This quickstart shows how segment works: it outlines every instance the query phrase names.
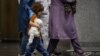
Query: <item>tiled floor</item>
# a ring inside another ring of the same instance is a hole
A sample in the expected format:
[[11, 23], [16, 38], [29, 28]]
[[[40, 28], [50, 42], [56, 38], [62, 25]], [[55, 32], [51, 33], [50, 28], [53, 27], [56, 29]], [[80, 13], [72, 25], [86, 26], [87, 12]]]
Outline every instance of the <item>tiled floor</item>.
[[[19, 43], [18, 42], [8, 41], [3, 41], [5, 42], [0, 42], [0, 56], [18, 56], [19, 50]], [[66, 53], [62, 53], [64, 54], [60, 56], [67, 56], [67, 54]], [[43, 56], [38, 54], [37, 54], [37, 56]], [[63, 47], [62, 48], [60, 47], [57, 47], [62, 49]], [[65, 48], [66, 47], [64, 47], [64, 48]]]
[[8, 42], [10, 43], [4, 42], [2, 43], [1, 41], [0, 46], [0, 56], [17, 56], [19, 50], [18, 47], [18, 43]]
[[[5, 42], [0, 42], [0, 56], [18, 56], [19, 50], [19, 44], [17, 40], [17, 42], [13, 41], [3, 41]], [[57, 50], [62, 52], [62, 55], [59, 56], [70, 56], [69, 53], [65, 52], [67, 51], [64, 51], [68, 49], [70, 45], [66, 42], [60, 42], [58, 45], [57, 49], [59, 49]], [[38, 52], [36, 56], [41, 56], [43, 55], [40, 55]], [[97, 56], [98, 56], [98, 55], [94, 55]], [[100, 53], [100, 52], [99, 51], [99, 53]], [[97, 54], [97, 53], [96, 52], [96, 54]], [[100, 55], [99, 55], [99, 56], [100, 56]]]

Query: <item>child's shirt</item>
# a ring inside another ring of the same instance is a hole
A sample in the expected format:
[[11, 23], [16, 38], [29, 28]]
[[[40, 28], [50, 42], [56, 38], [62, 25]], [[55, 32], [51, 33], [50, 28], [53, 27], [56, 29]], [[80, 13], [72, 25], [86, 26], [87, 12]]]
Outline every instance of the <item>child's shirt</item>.
[[[34, 18], [31, 18], [31, 20], [35, 25], [39, 25], [40, 29], [42, 27], [43, 21], [40, 19], [36, 17], [32, 17]], [[29, 34], [40, 35], [40, 30], [37, 29], [39, 28], [32, 26], [31, 27], [30, 25]]]

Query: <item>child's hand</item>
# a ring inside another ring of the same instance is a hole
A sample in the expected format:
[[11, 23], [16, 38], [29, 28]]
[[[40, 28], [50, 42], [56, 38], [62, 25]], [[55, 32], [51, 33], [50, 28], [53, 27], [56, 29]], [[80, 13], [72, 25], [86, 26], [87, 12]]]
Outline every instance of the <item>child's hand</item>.
[[29, 22], [30, 26], [37, 27], [39, 30], [40, 26], [39, 25], [34, 23], [31, 21], [30, 20], [30, 24]]
[[34, 25], [38, 28], [39, 31], [40, 28], [41, 27], [37, 24]]

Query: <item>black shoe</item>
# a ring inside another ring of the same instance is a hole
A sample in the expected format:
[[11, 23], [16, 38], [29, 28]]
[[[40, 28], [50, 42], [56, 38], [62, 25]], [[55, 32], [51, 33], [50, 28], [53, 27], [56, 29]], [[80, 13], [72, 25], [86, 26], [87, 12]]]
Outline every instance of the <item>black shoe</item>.
[[54, 51], [53, 54], [57, 55], [61, 55], [61, 52]]

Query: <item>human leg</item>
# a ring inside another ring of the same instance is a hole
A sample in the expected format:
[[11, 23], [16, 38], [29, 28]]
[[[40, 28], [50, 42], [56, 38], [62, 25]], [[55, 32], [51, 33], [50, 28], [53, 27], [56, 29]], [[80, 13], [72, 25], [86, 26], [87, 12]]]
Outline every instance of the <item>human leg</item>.
[[31, 56], [32, 53], [36, 48], [40, 38], [34, 37], [34, 39], [32, 43], [33, 44], [27, 45], [27, 47], [26, 51], [25, 56]]
[[81, 47], [77, 38], [73, 39], [71, 39], [72, 47], [73, 45], [74, 50], [78, 55], [83, 56], [84, 52]]
[[24, 55], [25, 53], [26, 47], [28, 40], [28, 36], [26, 32], [22, 32], [21, 35], [20, 39], [21, 37], [20, 45], [20, 55]]
[[36, 49], [44, 56], [49, 56], [49, 54], [45, 48], [43, 47], [43, 43], [41, 38], [40, 41], [39, 41]]
[[29, 46], [33, 41], [34, 37], [34, 33], [30, 33], [29, 35], [28, 44]]
[[60, 39], [50, 39], [49, 44], [47, 50], [48, 51], [50, 55], [54, 52], [58, 44], [59, 40]]

